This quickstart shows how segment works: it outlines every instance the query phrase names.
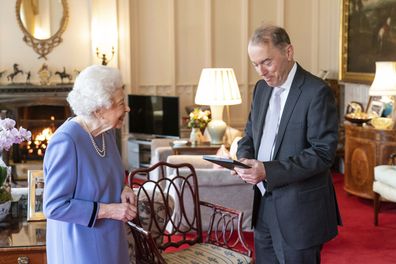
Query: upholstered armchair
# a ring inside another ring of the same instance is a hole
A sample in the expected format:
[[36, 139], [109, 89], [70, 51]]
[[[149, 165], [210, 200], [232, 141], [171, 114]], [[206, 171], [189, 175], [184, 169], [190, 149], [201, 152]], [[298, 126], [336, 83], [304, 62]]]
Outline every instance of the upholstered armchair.
[[[186, 163], [191, 164], [194, 168], [197, 176], [199, 189], [199, 195], [202, 200], [228, 207], [234, 208], [243, 212], [244, 216], [242, 223], [242, 230], [251, 230], [252, 209], [253, 201], [253, 190], [252, 185], [246, 183], [237, 176], [231, 175], [230, 170], [216, 167], [212, 163], [202, 159], [202, 156], [198, 155], [170, 155], [167, 159], [167, 163], [177, 164]], [[209, 220], [210, 211], [206, 208], [202, 208], [201, 212], [203, 220], [202, 225], [203, 230], [207, 230], [209, 225]], [[166, 173], [169, 175], [175, 174], [172, 169]], [[181, 171], [180, 174], [184, 175], [187, 171]], [[191, 206], [190, 208], [186, 208], [186, 211], [192, 210]]]
[[390, 155], [391, 162], [392, 160], [392, 165], [379, 165], [374, 168], [374, 180], [373, 184], [374, 198], [374, 225], [377, 226], [378, 224], [378, 216], [380, 208], [380, 204], [381, 198], [392, 202], [396, 202], [396, 152]]

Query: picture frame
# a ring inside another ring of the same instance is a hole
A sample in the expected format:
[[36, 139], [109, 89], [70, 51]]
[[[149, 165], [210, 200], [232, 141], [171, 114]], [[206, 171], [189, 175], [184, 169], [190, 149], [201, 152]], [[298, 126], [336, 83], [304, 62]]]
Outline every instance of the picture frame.
[[38, 221], [45, 220], [45, 216], [43, 212], [43, 203], [44, 183], [44, 179], [43, 170], [28, 170], [28, 197], [27, 220], [30, 221]]
[[396, 7], [396, 0], [383, 1], [373, 0], [362, 1], [356, 0], [342, 0], [341, 27], [340, 68], [340, 80], [347, 82], [363, 83], [369, 84], [374, 80], [375, 66], [376, 61], [396, 61], [396, 54], [393, 42], [394, 38], [391, 33], [396, 30], [396, 13], [392, 12]]
[[28, 225], [28, 230], [30, 241], [33, 245], [45, 245], [46, 243], [46, 223], [41, 221], [37, 221], [33, 222], [30, 222]]
[[381, 100], [380, 102], [381, 97], [379, 96], [375, 96], [377, 97], [370, 97], [368, 105], [366, 112], [370, 115], [376, 117], [381, 117], [384, 110], [384, 104]]

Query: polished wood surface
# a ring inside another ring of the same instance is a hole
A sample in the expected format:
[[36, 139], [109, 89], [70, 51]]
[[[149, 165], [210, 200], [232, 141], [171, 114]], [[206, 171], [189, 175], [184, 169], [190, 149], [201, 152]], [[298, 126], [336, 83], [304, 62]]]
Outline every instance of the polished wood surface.
[[46, 264], [46, 248], [45, 244], [46, 228], [46, 222], [27, 222], [25, 218], [12, 218], [9, 216], [0, 223], [0, 264], [14, 264], [19, 263], [42, 264]]
[[183, 145], [176, 145], [172, 143], [174, 142], [170, 142], [170, 145], [172, 149], [174, 155], [189, 154], [193, 155], [216, 154], [219, 149], [222, 146], [218, 144], [212, 144], [209, 142], [204, 142], [199, 144], [193, 145], [190, 143]]
[[387, 164], [389, 163], [389, 156], [396, 151], [396, 130], [382, 130], [367, 126], [360, 126], [349, 124], [345, 124], [345, 170], [344, 189], [349, 193], [364, 198], [373, 199], [374, 195], [372, 188], [374, 176], [374, 168], [376, 165]]

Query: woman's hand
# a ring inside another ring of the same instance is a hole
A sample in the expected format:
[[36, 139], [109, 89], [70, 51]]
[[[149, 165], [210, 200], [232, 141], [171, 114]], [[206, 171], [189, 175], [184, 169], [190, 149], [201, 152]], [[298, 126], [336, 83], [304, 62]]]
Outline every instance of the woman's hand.
[[106, 218], [111, 219], [119, 220], [125, 222], [132, 220], [136, 217], [136, 206], [132, 205], [131, 204], [126, 202], [121, 202], [123, 203], [116, 203], [108, 204], [100, 203], [99, 206], [98, 219]]
[[135, 218], [137, 213], [137, 200], [135, 195], [133, 191], [129, 186], [125, 186], [121, 194], [121, 203], [105, 204], [100, 204], [99, 207], [98, 219], [103, 218], [109, 218], [126, 222], [131, 220]]
[[125, 203], [129, 203], [134, 206], [137, 207], [137, 201], [136, 196], [132, 189], [128, 186], [125, 186], [121, 194], [121, 202]]

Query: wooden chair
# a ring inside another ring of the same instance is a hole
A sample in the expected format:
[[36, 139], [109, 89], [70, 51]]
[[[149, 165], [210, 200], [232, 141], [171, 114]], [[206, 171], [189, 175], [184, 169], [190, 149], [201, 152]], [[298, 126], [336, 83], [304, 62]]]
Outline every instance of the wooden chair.
[[389, 156], [393, 165], [381, 165], [375, 166], [374, 171], [374, 180], [373, 185], [374, 199], [373, 204], [374, 202], [374, 225], [378, 227], [378, 216], [380, 208], [380, 202], [382, 198], [386, 201], [396, 202], [396, 153], [394, 153]]
[[[241, 229], [243, 213], [237, 210], [227, 208], [207, 202], [201, 201], [199, 197], [197, 177], [194, 168], [189, 164], [172, 164], [164, 162], [160, 162], [147, 169], [139, 169], [132, 172], [128, 175], [128, 185], [137, 191], [138, 202], [144, 197], [145, 201], [149, 201], [147, 211], [151, 216], [148, 222], [142, 223], [139, 215], [129, 224], [135, 243], [136, 263], [207, 263], [211, 262], [220, 263], [253, 263], [252, 252], [246, 243]], [[208, 231], [202, 232], [200, 206], [211, 208], [210, 225]], [[150, 180], [150, 172], [154, 170], [158, 170], [163, 175], [155, 180]], [[159, 202], [162, 206], [162, 217], [158, 217]], [[189, 208], [193, 204], [193, 210], [188, 213], [185, 209], [188, 203]], [[167, 171], [174, 171], [172, 175], [167, 174]], [[181, 169], [184, 173], [180, 174]]]

